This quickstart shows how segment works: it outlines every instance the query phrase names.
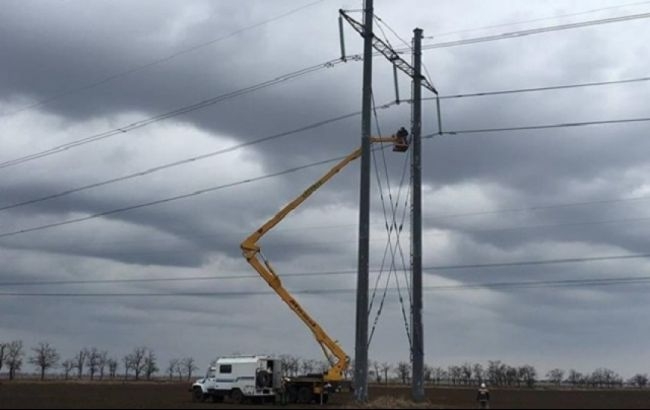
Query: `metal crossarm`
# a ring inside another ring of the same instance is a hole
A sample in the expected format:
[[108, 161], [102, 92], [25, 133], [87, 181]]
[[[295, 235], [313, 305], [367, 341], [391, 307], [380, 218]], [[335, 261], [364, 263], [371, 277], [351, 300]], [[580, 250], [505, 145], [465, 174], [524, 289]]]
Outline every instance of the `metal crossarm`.
[[[383, 55], [398, 69], [405, 73], [411, 78], [415, 78], [415, 70], [409, 63], [402, 59], [398, 53], [389, 45], [372, 33], [372, 42], [373, 48]], [[364, 25], [350, 17], [342, 8], [339, 12], [342, 17], [364, 38]], [[434, 86], [423, 76], [421, 76], [422, 86], [427, 89], [438, 95], [438, 92]]]

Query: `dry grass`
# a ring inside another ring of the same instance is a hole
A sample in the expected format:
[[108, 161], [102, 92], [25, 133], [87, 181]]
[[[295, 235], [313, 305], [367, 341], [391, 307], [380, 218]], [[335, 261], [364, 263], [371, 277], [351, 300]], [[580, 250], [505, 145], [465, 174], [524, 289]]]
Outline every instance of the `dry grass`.
[[342, 408], [357, 409], [424, 409], [439, 408], [428, 402], [418, 403], [402, 398], [398, 398], [390, 396], [383, 396], [366, 403], [357, 403], [344, 406]]

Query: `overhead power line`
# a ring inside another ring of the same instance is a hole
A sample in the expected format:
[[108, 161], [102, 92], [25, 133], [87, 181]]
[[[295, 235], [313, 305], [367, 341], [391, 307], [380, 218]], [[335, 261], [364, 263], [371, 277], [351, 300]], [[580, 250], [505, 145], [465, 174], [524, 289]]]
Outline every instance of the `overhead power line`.
[[[452, 41], [423, 45], [421, 50], [426, 50], [459, 46], [514, 38], [518, 38], [538, 34], [586, 27], [607, 24], [643, 19], [650, 18], [650, 13], [636, 14], [616, 17], [564, 24], [517, 31], [499, 34], [467, 39]], [[408, 49], [401, 49], [396, 51], [400, 53], [408, 52]]]
[[[422, 45], [422, 50], [444, 48], [487, 42], [523, 37], [536, 34], [573, 29], [606, 24], [645, 19], [650, 17], [650, 13], [642, 13], [629, 15], [571, 23], [510, 32], [503, 33], [495, 35], [490, 35], [466, 39]], [[346, 60], [358, 61], [364, 58], [359, 54], [354, 54], [345, 56]], [[411, 49], [409, 45], [408, 47], [392, 50], [397, 54], [405, 54], [410, 53]], [[381, 52], [375, 52], [372, 57], [382, 56]]]
[[[650, 222], [650, 217], [637, 217], [635, 218], [628, 218], [604, 220], [576, 222], [567, 222], [556, 224], [533, 225], [482, 229], [465, 229], [462, 227], [443, 227], [442, 229], [453, 231], [460, 231], [464, 233], [477, 234], [496, 232], [519, 231], [526, 230], [565, 227], [592, 226], [596, 225], [630, 223]], [[193, 193], [176, 197], [168, 198], [139, 205], [133, 207], [123, 208], [72, 220], [69, 220], [27, 229], [22, 231], [0, 234], [0, 239], [4, 236], [13, 236], [30, 232], [34, 230], [41, 230], [63, 225], [81, 222], [116, 213], [127, 211], [133, 209], [146, 207], [198, 195], [202, 193], [232, 186], [236, 184], [229, 184], [229, 185], [210, 188]], [[332, 226], [322, 226], [298, 228], [288, 228], [293, 230], [300, 229], [310, 229], [335, 228], [357, 226], [354, 224], [344, 224]], [[340, 239], [335, 240], [312, 242], [302, 242], [300, 243], [314, 245], [335, 243], [340, 244], [348, 242]], [[147, 254], [164, 252], [165, 253], [180, 253], [195, 252], [194, 250], [180, 251], [166, 251], [130, 252], [126, 254]], [[453, 217], [499, 213], [496, 211], [481, 212], [453, 215], [448, 216]], [[573, 206], [577, 204], [568, 204], [564, 205], [559, 205], [556, 207]], [[442, 234], [435, 232], [425, 236], [438, 235]], [[620, 202], [624, 199], [609, 201], [610, 202]], [[304, 168], [318, 164], [307, 164]], [[630, 200], [639, 200], [642, 198], [630, 198]], [[504, 212], [513, 212], [516, 210], [504, 210]], [[382, 226], [385, 224], [372, 224], [376, 226]], [[252, 179], [242, 183], [253, 182]], [[551, 207], [539, 208], [540, 209], [550, 209]], [[439, 217], [430, 219], [443, 219]], [[601, 201], [600, 203], [605, 203], [607, 201]], [[598, 200], [592, 203], [599, 203]], [[532, 211], [536, 208], [530, 208]], [[123, 251], [118, 254], [124, 254]]]
[[[433, 286], [424, 286], [423, 291], [430, 292], [487, 289], [496, 289], [505, 290], [509, 289], [580, 287], [596, 287], [620, 285], [627, 285], [650, 284], [650, 276], [633, 276], [633, 277], [577, 279], [569, 280], [523, 281], [500, 282]], [[125, 297], [164, 297], [168, 296], [207, 297], [234, 297], [275, 295], [274, 291], [217, 291], [211, 292], [207, 291], [167, 292], [135, 292], [131, 293], [117, 292], [95, 292], [91, 293], [83, 292], [0, 292], [0, 297]], [[349, 293], [356, 294], [356, 289], [320, 289], [307, 289], [293, 291], [292, 294], [344, 294]], [[389, 292], [397, 292], [398, 288], [388, 288]]]
[[292, 72], [258, 84], [230, 92], [164, 113], [117, 128], [57, 146], [35, 153], [2, 162], [0, 162], [0, 169], [13, 166], [37, 159], [60, 153], [76, 147], [84, 145], [135, 130], [157, 122], [205, 108], [226, 100], [241, 96], [291, 80], [338, 64], [341, 61], [337, 59], [321, 64], [316, 65]]
[[[225, 99], [232, 98], [292, 79], [326, 67], [330, 67], [341, 62], [341, 59], [334, 59], [327, 62], [290, 73], [272, 80], [216, 97], [188, 106], [102, 133], [58, 146], [36, 153], [6, 161], [0, 163], [0, 169], [58, 153], [74, 147], [113, 136], [146, 126], [152, 123], [210, 106]], [[650, 13], [640, 14], [554, 26], [501, 34], [494, 36], [489, 36], [452, 42], [432, 44], [423, 46], [422, 49], [440, 48], [517, 37], [551, 31], [560, 30], [625, 21], [650, 17]], [[346, 56], [346, 60], [358, 61], [363, 58], [359, 55]], [[398, 54], [408, 52], [408, 48], [394, 51]], [[376, 53], [372, 56], [383, 55], [380, 53]]]
[[[0, 169], [58, 153], [74, 147], [113, 136], [146, 126], [152, 123], [207, 107], [221, 101], [251, 92], [328, 67], [341, 63], [342, 59], [334, 59], [324, 63], [293, 72], [281, 77], [240, 90], [235, 91], [163, 114], [133, 123], [128, 125], [55, 147], [37, 153], [6, 161], [0, 163]], [[452, 42], [440, 43], [423, 46], [422, 49], [441, 48], [467, 44], [505, 39], [558, 30], [565, 30], [574, 28], [646, 18], [650, 17], [650, 13], [632, 15], [561, 25], [501, 34], [494, 36], [489, 36]], [[359, 55], [351, 55], [346, 57], [346, 61], [358, 61], [363, 58]], [[410, 48], [394, 50], [398, 54], [409, 52]], [[380, 53], [375, 53], [372, 57], [383, 55]]]
[[[463, 229], [463, 227], [443, 227], [438, 229], [442, 230], [455, 232], [457, 231], [463, 234], [480, 234], [500, 232], [512, 232], [528, 230], [536, 230], [550, 228], [558, 228], [579, 227], [612, 224], [635, 223], [643, 223], [650, 222], [650, 217], [639, 217], [637, 218], [629, 218], [605, 220], [578, 222], [568, 222], [556, 224], [534, 225], [479, 229]], [[122, 255], [146, 255], [163, 253], [167, 255], [172, 254], [181, 254], [196, 253], [198, 249], [169, 250], [171, 249], [157, 250], [153, 250], [130, 251], [111, 251], [105, 253], [89, 251], [88, 256], [107, 257], [116, 257]], [[312, 241], [296, 240], [302, 245], [324, 245], [332, 244], [343, 245], [347, 243], [354, 243], [355, 239], [347, 240], [339, 238], [335, 239], [319, 241]], [[445, 233], [435, 231], [423, 234], [423, 236], [427, 237], [444, 235]], [[306, 227], [302, 230], [311, 230], [324, 227]], [[347, 225], [338, 225], [337, 227], [346, 227], [358, 226], [354, 224]], [[382, 242], [386, 239], [375, 239], [370, 242]], [[385, 224], [372, 224], [375, 226], [385, 226]], [[199, 235], [199, 237], [213, 236], [215, 235]], [[98, 246], [104, 243], [94, 243]], [[66, 252], [63, 248], [59, 252]], [[81, 222], [83, 221], [75, 221], [69, 223]], [[124, 245], [124, 240], [120, 244]], [[78, 247], [76, 244], [71, 246]]]
[[[204, 154], [176, 161], [122, 176], [70, 189], [56, 193], [0, 207], [0, 212], [61, 197], [91, 189], [109, 185], [120, 182], [149, 175], [163, 170], [206, 159], [232, 152], [242, 148], [268, 141], [303, 132], [360, 115], [360, 111], [352, 113], [346, 114], [317, 122], [291, 130], [267, 136], [261, 138]], [[395, 103], [383, 105], [382, 108], [387, 108]]]
[[[195, 276], [156, 278], [101, 279], [97, 280], [51, 280], [0, 282], [0, 286], [6, 287], [23, 286], [81, 285], [104, 284], [137, 283], [180, 282], [256, 279], [260, 276], [256, 274], [243, 273], [239, 274], [204, 276]], [[528, 260], [487, 263], [430, 266], [422, 267], [423, 271], [435, 271], [496, 268], [562, 264], [572, 264], [621, 260], [644, 259], [650, 258], [650, 254], [644, 254], [611, 255], [603, 256], [563, 258], [537, 260]], [[349, 270], [283, 273], [281, 277], [285, 278], [292, 277], [313, 278], [325, 276], [340, 276], [358, 274], [356, 269]], [[383, 269], [371, 269], [372, 273], [382, 273]], [[407, 269], [394, 267], [393, 271], [407, 271]]]
[[[469, 217], [470, 216], [494, 215], [498, 214], [539, 211], [563, 208], [594, 205], [599, 205], [625, 202], [650, 200], [650, 196], [633, 197], [563, 203], [516, 208], [507, 208], [488, 210], [435, 215], [425, 218], [429, 221]], [[357, 224], [352, 223], [350, 224], [344, 224], [314, 225], [289, 228], [278, 228], [277, 231], [312, 230], [319, 229], [331, 229], [346, 228], [358, 226]], [[597, 224], [604, 223], [637, 222], [647, 220], [649, 218], [639, 218], [631, 219], [628, 218], [624, 219], [575, 223], [573, 224]], [[532, 227], [506, 228], [496, 228], [509, 230], [558, 226], [567, 226], [565, 225], [540, 225]], [[118, 242], [107, 242], [95, 243], [98, 245], [109, 245], [115, 243], [125, 244], [123, 240]], [[149, 241], [172, 240], [163, 238], [153, 238]], [[377, 223], [372, 226], [384, 226], [384, 223]], [[202, 237], [209, 237], [215, 235], [199, 235]], [[141, 255], [144, 252], [133, 252]], [[483, 232], [486, 230], [480, 230], [477, 232]], [[242, 230], [242, 234], [248, 233]], [[163, 252], [170, 252], [167, 249]], [[184, 251], [173, 251], [176, 252], [186, 252]], [[144, 253], [154, 253], [154, 251]], [[60, 194], [55, 195], [60, 197]]]
[[[557, 90], [587, 87], [623, 84], [649, 81], [650, 77], [642, 77], [637, 78], [609, 81], [583, 83], [563, 85], [541, 87], [504, 90], [470, 93], [439, 96], [440, 99], [455, 99], [473, 97], [491, 96], [533, 92], [537, 92]], [[435, 97], [426, 97], [422, 100], [435, 100]]]
[[[494, 35], [483, 36], [474, 38], [423, 45], [421, 50], [444, 48], [487, 42], [523, 37], [531, 35], [556, 31], [565, 30], [605, 24], [643, 19], [650, 17], [650, 13], [637, 14], [597, 20], [583, 21], [583, 22], [550, 26], [533, 29], [510, 32]], [[360, 61], [364, 58], [360, 54], [346, 55], [344, 60]], [[392, 50], [396, 54], [407, 54], [411, 51], [410, 47]], [[377, 57], [383, 55], [377, 51], [372, 57]]]
[[[600, 125], [614, 124], [637, 123], [650, 121], [650, 117], [638, 118], [614, 120], [592, 121], [583, 122], [563, 123], [527, 126], [496, 128], [475, 129], [446, 131], [441, 132], [441, 134], [446, 135], [471, 134], [476, 133], [505, 132], [512, 131], [535, 130], [543, 129], [562, 128], [587, 126]], [[430, 136], [426, 136], [427, 138], [431, 138]]]
[[[0, 212], [19, 207], [49, 200], [90, 189], [108, 185], [151, 174], [166, 169], [227, 153], [248, 146], [315, 128], [334, 122], [360, 115], [360, 112], [354, 112], [318, 122], [299, 128], [265, 137], [252, 141], [193, 157], [154, 167], [149, 169], [118, 177], [66, 190], [56, 193], [3, 206], [0, 206]], [[637, 82], [650, 80], [650, 77], [637, 78], [605, 82], [599, 82], [518, 89], [487, 92], [471, 93], [442, 96], [439, 99], [445, 99], [484, 96], [563, 89]], [[504, 128], [454, 131], [447, 131], [442, 134], [454, 134], [488, 132], [509, 131], [550, 128], [608, 124], [623, 122], [645, 121], [649, 119], [633, 119], [629, 120], [618, 120], [594, 122], [574, 123]], [[396, 101], [378, 106], [379, 109], [386, 109], [396, 104]], [[422, 138], [432, 138], [439, 134], [430, 134]], [[0, 163], [0, 168], [15, 164]], [[424, 100], [436, 99], [432, 98], [424, 98]], [[465, 216], [465, 214], [451, 216]]]
[[427, 218], [427, 220], [435, 220], [457, 218], [472, 216], [487, 215], [505, 213], [512, 213], [534, 211], [581, 206], [590, 205], [608, 204], [613, 203], [648, 200], [650, 196], [640, 196], [638, 197], [633, 197], [612, 199], [574, 202], [570, 203], [545, 205], [517, 208], [506, 208], [491, 210], [477, 211], [460, 213], [439, 215]]
[[628, 3], [619, 5], [594, 9], [578, 12], [533, 19], [522, 21], [499, 24], [467, 29], [458, 30], [449, 32], [437, 33], [429, 38], [433, 38], [476, 31], [523, 24], [542, 21], [555, 20], [562, 18], [588, 14], [615, 9], [650, 4], [650, 1], [644, 1], [642, 2]]
[[245, 184], [275, 177], [326, 164], [343, 159], [346, 156], [342, 156], [312, 163], [257, 177], [249, 178], [244, 180], [203, 189], [190, 193], [175, 196], [121, 208], [106, 211], [83, 217], [47, 224], [25, 229], [0, 234], [0, 238], [8, 237], [31, 232], [82, 222], [89, 220], [112, 215], [146, 207], [167, 203], [208, 193]]
[[[226, 188], [290, 173], [300, 170], [328, 163], [344, 157], [338, 157], [333, 159], [317, 162], [275, 173], [246, 180], [204, 189], [190, 194], [185, 194], [132, 206], [111, 210], [88, 216], [70, 220], [48, 224], [11, 232], [0, 233], [0, 238], [8, 237], [26, 233], [84, 221], [136, 209], [183, 199]], [[544, 125], [520, 127], [467, 130], [447, 131], [441, 133], [449, 135], [489, 132], [527, 130], [551, 128], [572, 127], [592, 125], [613, 124], [640, 122], [645, 122], [650, 121], [650, 118], [641, 118], [639, 119], [616, 120]], [[579, 223], [570, 225], [581, 225], [601, 223], [619, 222], [620, 221], [591, 222]], [[434, 138], [436, 134], [432, 134], [421, 137], [428, 139]], [[505, 228], [497, 230], [504, 230], [521, 229], [523, 228]], [[493, 229], [484, 231], [495, 231]], [[637, 217], [634, 221], [639, 220]]]
[[[11, 209], [65, 196], [70, 194], [119, 182], [151, 174], [166, 169], [204, 159], [234, 151], [240, 148], [315, 128], [334, 122], [360, 115], [360, 112], [355, 112], [308, 125], [303, 127], [240, 144], [220, 150], [158, 166], [150, 169], [103, 181], [74, 188], [57, 193], [7, 205], [0, 208], [0, 212]], [[564, 89], [621, 84], [648, 81], [650, 77], [642, 77], [622, 80], [572, 84], [531, 88], [469, 93], [441, 96], [440, 99], [449, 99], [509, 94], [546, 91]], [[496, 210], [498, 211], [481, 211], [474, 213], [451, 215], [442, 217], [454, 217], [487, 213], [498, 213], [507, 211]], [[397, 103], [391, 102], [378, 107], [380, 109], [385, 109]], [[436, 97], [422, 99], [435, 101]], [[622, 200], [608, 200], [604, 202], [617, 202]], [[432, 134], [424, 137], [430, 138], [438, 134]], [[526, 208], [522, 210], [530, 210], [536, 208]], [[410, 103], [410, 100], [404, 101]]]
[[[588, 226], [610, 224], [614, 224], [638, 222], [645, 222], [650, 221], [650, 217], [638, 217], [636, 218], [628, 218], [604, 220], [577, 222], [568, 222], [556, 224], [535, 225], [521, 226], [498, 228], [477, 229], [467, 230], [464, 232], [471, 233], [502, 232], [524, 230], [539, 229], [561, 227], [567, 227]], [[461, 230], [460, 228], [456, 227], [451, 229]]]
[[486, 283], [455, 285], [428, 287], [424, 288], [429, 291], [447, 291], [477, 289], [517, 289], [534, 288], [587, 287], [641, 284], [650, 284], [650, 276], [641, 276], [637, 277], [609, 278], [584, 279], [564, 280], [532, 281], [518, 281], [506, 282]]
[[[641, 196], [637, 197], [633, 197], [597, 200], [554, 204], [515, 208], [506, 208], [478, 211], [465, 212], [450, 214], [441, 214], [425, 218], [429, 221], [434, 221], [447, 219], [462, 218], [472, 216], [493, 215], [505, 213], [531, 212], [563, 208], [606, 204], [626, 202], [650, 200], [650, 196]], [[356, 223], [350, 224], [341, 224], [313, 225], [290, 228], [288, 227], [275, 229], [277, 231], [285, 231], [306, 230], [346, 228], [358, 226]], [[624, 220], [606, 221], [607, 223], [616, 222], [627, 222], [631, 220], [625, 218]], [[85, 189], [89, 189], [92, 186], [87, 186], [88, 188], [81, 187], [76, 189], [75, 192]], [[153, 238], [149, 241], [169, 240], [170, 239]], [[115, 242], [102, 242], [97, 245], [108, 245]], [[56, 197], [63, 196], [62, 193], [52, 195], [52, 197]], [[384, 226], [384, 223], [377, 223], [372, 226]], [[597, 220], [588, 223], [602, 223]], [[201, 237], [207, 237], [215, 235], [201, 235]], [[106, 185], [102, 182], [95, 184], [99, 187], [99, 184]], [[40, 199], [36, 199], [32, 202], [40, 201]], [[124, 244], [124, 241], [120, 241], [119, 244]], [[248, 233], [242, 230], [242, 234]], [[508, 230], [514, 228], [504, 228]], [[638, 219], [633, 220], [638, 222]]]
[[230, 183], [202, 189], [191, 193], [179, 195], [162, 199], [120, 208], [102, 212], [83, 217], [47, 224], [25, 229], [0, 234], [0, 238], [8, 237], [31, 232], [39, 231], [52, 228], [81, 222], [106, 216], [108, 216], [133, 210], [171, 202], [196, 196], [249, 183], [271, 178], [326, 164], [343, 159], [343, 156], [312, 163], [261, 176]]
[[319, 3], [325, 0], [317, 0], [271, 18], [240, 29], [220, 37], [186, 48], [162, 58], [113, 74], [97, 81], [63, 91], [29, 105], [10, 112], [0, 113], [0, 117], [12, 115], [31, 109], [47, 105], [64, 97], [83, 91], [88, 90], [127, 76], [167, 62], [178, 57], [212, 45], [252, 29], [265, 25], [296, 13]]
[[[64, 97], [86, 90], [98, 87], [99, 86], [169, 61], [181, 56], [215, 44], [235, 36], [249, 30], [254, 29], [297, 13], [301, 11], [324, 1], [325, 0], [318, 0], [293, 9], [269, 19], [242, 28], [225, 35], [190, 47], [164, 57], [136, 67], [120, 72], [116, 73], [94, 82], [86, 84], [76, 88], [65, 90], [29, 105], [10, 112], [0, 113], [0, 116], [7, 116], [16, 114], [31, 109], [47, 105]], [[509, 23], [437, 34], [436, 36], [442, 36], [459, 33], [526, 23], [592, 13], [600, 11], [650, 3], [646, 2], [631, 3], [618, 6], [602, 8], [552, 17], [529, 20], [515, 23]], [[409, 46], [407, 42], [400, 37], [393, 29], [382, 20], [377, 17], [395, 36], [407, 46]]]
[[[266, 137], [246, 143], [236, 145], [232, 147], [198, 156], [155, 167], [148, 170], [138, 172], [121, 177], [111, 179], [45, 196], [0, 207], [0, 212], [6, 210], [52, 199], [89, 189], [107, 185], [118, 182], [150, 174], [165, 169], [229, 152], [247, 146], [321, 126], [329, 123], [359, 115], [361, 112], [355, 112], [305, 126], [305, 127]], [[449, 99], [509, 94], [546, 91], [564, 89], [610, 85], [648, 81], [650, 77], [642, 77], [622, 80], [562, 85], [530, 88], [469, 93], [441, 96], [440, 99]], [[396, 103], [394, 102], [377, 107], [383, 109], [388, 108]], [[422, 99], [425, 100], [435, 100], [436, 97]], [[408, 99], [406, 102], [412, 102]]]
[[426, 268], [426, 270], [435, 271], [469, 269], [499, 268], [504, 267], [513, 267], [557, 264], [569, 264], [606, 261], [650, 258], [650, 254], [629, 254], [627, 255], [619, 255], [603, 256], [585, 257], [563, 258], [553, 259], [518, 261], [490, 263], [467, 264], [434, 266]]

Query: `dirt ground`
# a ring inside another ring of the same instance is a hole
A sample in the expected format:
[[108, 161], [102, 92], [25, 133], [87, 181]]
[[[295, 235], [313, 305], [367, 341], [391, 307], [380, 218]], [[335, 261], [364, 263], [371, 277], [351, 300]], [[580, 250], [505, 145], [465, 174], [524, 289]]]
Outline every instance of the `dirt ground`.
[[[187, 384], [157, 383], [117, 383], [97, 382], [93, 383], [33, 382], [13, 382], [1, 381], [0, 386], [0, 408], [128, 408], [143, 409], [158, 408], [201, 409], [226, 408], [257, 409], [273, 407], [300, 408], [305, 406], [234, 405], [230, 404], [192, 403]], [[624, 390], [575, 391], [567, 390], [517, 390], [493, 389], [491, 408], [546, 408], [550, 409], [571, 408], [617, 408], [646, 409], [650, 408], [650, 390]], [[426, 392], [429, 402], [426, 408], [476, 408], [474, 389], [452, 388], [427, 388]], [[386, 404], [395, 403], [395, 399], [410, 397], [410, 389], [399, 386], [371, 386], [369, 392], [372, 401], [382, 397], [376, 402]], [[340, 394], [331, 397], [330, 404], [322, 408], [360, 408], [353, 405], [351, 394]], [[403, 407], [408, 407], [406, 402]]]

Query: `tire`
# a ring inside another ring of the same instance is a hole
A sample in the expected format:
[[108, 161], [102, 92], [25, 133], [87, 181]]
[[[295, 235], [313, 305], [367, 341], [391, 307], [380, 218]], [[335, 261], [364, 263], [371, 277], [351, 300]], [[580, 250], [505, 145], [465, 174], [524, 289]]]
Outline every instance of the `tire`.
[[308, 404], [311, 402], [312, 398], [312, 389], [307, 386], [303, 386], [299, 388], [298, 392], [297, 403], [302, 404]]
[[[322, 398], [322, 404], [327, 404], [329, 399], [329, 394], [324, 394]], [[319, 396], [319, 400], [320, 402], [320, 398]]]
[[244, 395], [242, 393], [239, 389], [235, 389], [231, 391], [230, 396], [230, 397], [233, 402], [233, 403], [240, 404], [242, 403], [244, 399]]
[[271, 382], [272, 382], [270, 373], [264, 370], [257, 372], [256, 381], [256, 386], [260, 389], [264, 388], [271, 387]]
[[287, 388], [286, 397], [286, 401], [289, 403], [296, 403], [298, 400], [298, 388], [295, 386], [291, 386]]
[[206, 398], [201, 388], [199, 387], [195, 387], [192, 392], [192, 401], [197, 402], [201, 402], [205, 401]]

